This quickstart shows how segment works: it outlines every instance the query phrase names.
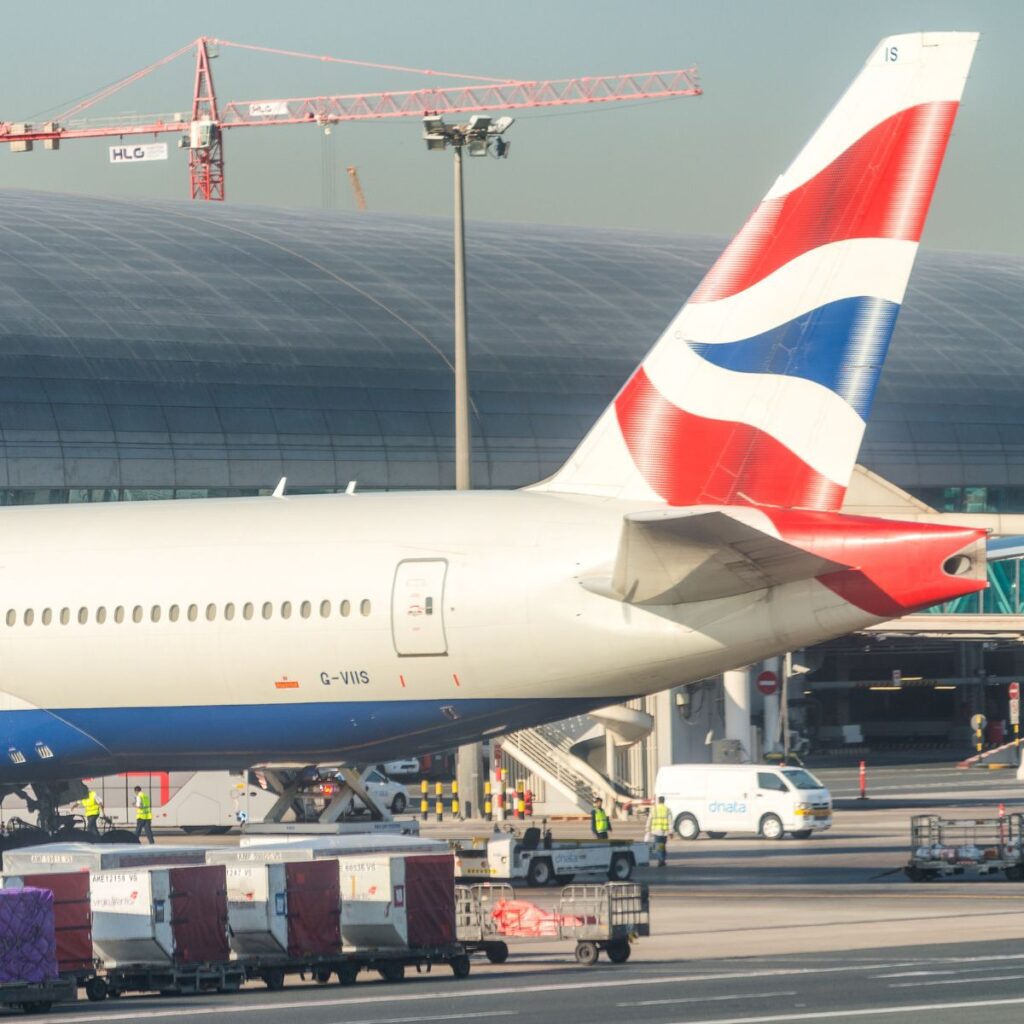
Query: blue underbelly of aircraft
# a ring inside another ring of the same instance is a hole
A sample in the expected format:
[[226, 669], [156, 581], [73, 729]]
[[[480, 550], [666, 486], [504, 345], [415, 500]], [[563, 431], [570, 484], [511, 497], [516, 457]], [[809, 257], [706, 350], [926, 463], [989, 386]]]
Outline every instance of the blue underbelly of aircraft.
[[105, 708], [4, 711], [0, 715], [0, 784], [84, 777], [130, 770], [185, 770], [238, 769], [265, 762], [377, 761], [400, 756], [413, 756], [476, 740], [488, 733], [504, 732], [580, 714], [611, 703], [607, 696], [587, 699], [475, 699], [442, 701], [324, 702], [283, 705], [230, 705], [142, 708]]

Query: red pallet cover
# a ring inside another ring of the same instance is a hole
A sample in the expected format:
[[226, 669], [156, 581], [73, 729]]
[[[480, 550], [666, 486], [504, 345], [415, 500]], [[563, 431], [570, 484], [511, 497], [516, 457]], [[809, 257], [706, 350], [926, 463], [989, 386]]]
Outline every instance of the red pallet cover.
[[54, 912], [58, 968], [61, 973], [74, 973], [91, 970], [93, 966], [92, 925], [90, 902], [90, 878], [88, 870], [62, 874], [39, 874], [22, 876], [24, 885], [52, 891], [54, 898]]
[[288, 956], [296, 958], [337, 954], [341, 944], [340, 925], [340, 891], [338, 865], [335, 859], [304, 862], [285, 863], [288, 924]]
[[406, 858], [406, 888], [408, 939], [410, 947], [420, 948], [447, 945], [455, 942], [455, 899], [454, 856], [447, 854], [410, 856]]
[[57, 978], [57, 971], [53, 895], [49, 890], [33, 888], [0, 890], [0, 983], [41, 983]]
[[230, 954], [227, 926], [227, 895], [225, 867], [221, 864], [170, 868], [171, 922], [175, 950], [174, 959], [177, 964], [228, 961]]

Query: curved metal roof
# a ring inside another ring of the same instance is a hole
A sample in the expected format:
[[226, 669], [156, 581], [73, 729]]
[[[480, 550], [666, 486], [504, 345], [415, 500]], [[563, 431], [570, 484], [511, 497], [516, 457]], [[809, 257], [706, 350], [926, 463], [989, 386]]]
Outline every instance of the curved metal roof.
[[[452, 485], [451, 230], [447, 220], [100, 198], [6, 190], [0, 197], [0, 489], [250, 489], [271, 487], [285, 474], [292, 489], [342, 487], [353, 478], [364, 488], [448, 487]], [[607, 230], [470, 223], [468, 241], [476, 486], [517, 487], [556, 470], [626, 378], [722, 247], [722, 239]], [[1024, 411], [1016, 378], [1024, 368], [1024, 259], [1000, 255], [925, 252], [918, 261], [867, 432], [862, 462], [907, 489], [970, 485], [1018, 489], [1014, 504], [1024, 506]]]

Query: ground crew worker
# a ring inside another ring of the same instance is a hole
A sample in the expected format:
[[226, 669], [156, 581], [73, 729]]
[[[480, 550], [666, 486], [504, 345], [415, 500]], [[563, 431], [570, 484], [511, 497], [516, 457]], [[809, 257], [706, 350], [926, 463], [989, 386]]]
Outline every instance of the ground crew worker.
[[654, 840], [655, 851], [659, 868], [666, 866], [667, 854], [667, 841], [671, 828], [671, 822], [670, 811], [666, 805], [664, 796], [659, 796], [657, 802], [651, 812], [649, 827]]
[[86, 831], [89, 836], [99, 836], [98, 825], [98, 818], [103, 808], [102, 802], [94, 790], [89, 790], [88, 794], [82, 801], [82, 807], [86, 822]]
[[134, 787], [136, 815], [136, 837], [140, 838], [144, 833], [150, 843], [154, 845], [155, 841], [152, 830], [152, 810], [150, 797], [138, 786]]
[[594, 801], [594, 806], [591, 812], [591, 829], [596, 838], [601, 839], [607, 839], [611, 829], [610, 820], [607, 814], [603, 808], [602, 798], [598, 797]]

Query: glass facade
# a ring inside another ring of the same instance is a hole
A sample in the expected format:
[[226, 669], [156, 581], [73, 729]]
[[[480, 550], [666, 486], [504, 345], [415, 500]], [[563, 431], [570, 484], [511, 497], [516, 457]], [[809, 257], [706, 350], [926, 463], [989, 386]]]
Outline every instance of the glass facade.
[[[176, 202], [135, 202], [4, 190], [0, 205], [0, 504], [261, 493], [287, 475], [290, 491], [337, 490], [356, 479], [361, 489], [449, 487], [453, 484], [451, 338], [451, 229], [448, 220]], [[541, 479], [559, 466], [627, 377], [722, 247], [720, 239], [620, 231], [470, 223], [467, 239], [474, 408], [474, 485], [513, 488]], [[1007, 256], [924, 252], [917, 263], [865, 438], [861, 461], [880, 474], [941, 508], [1024, 510], [1024, 411], [1015, 381], [1024, 365], [1024, 259]]]

